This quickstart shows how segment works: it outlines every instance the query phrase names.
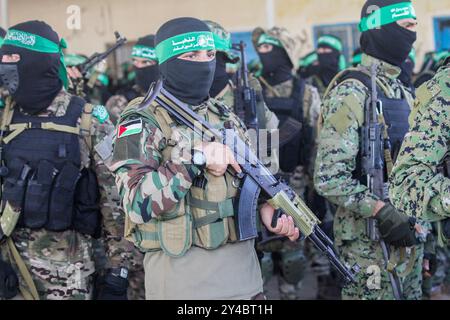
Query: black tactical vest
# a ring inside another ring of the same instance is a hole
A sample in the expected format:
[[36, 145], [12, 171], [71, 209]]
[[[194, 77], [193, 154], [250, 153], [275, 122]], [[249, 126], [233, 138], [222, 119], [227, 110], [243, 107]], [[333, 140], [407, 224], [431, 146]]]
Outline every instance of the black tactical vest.
[[300, 78], [294, 77], [293, 82], [293, 89], [290, 97], [272, 97], [270, 98], [266, 97], [266, 90], [264, 87], [264, 99], [269, 109], [277, 115], [281, 125], [288, 117], [292, 117], [301, 123], [303, 120], [303, 100], [305, 88], [305, 80]]
[[[94, 208], [84, 211], [81, 202], [86, 203], [86, 197], [93, 197], [86, 192], [98, 191], [98, 187], [91, 174], [87, 169], [81, 169], [79, 134], [75, 132], [58, 131], [58, 128], [77, 128], [85, 103], [83, 99], [74, 96], [71, 100], [65, 115], [60, 117], [52, 116], [48, 117], [26, 115], [15, 108], [6, 138], [15, 132], [14, 128], [27, 123], [27, 128], [20, 133], [4, 146], [4, 162], [7, 169], [7, 174], [4, 181], [3, 195], [2, 200], [22, 209], [17, 227], [25, 227], [33, 229], [44, 228], [51, 231], [62, 231], [73, 228], [77, 225], [89, 226], [79, 232], [88, 233], [97, 228], [98, 210]], [[81, 184], [85, 190], [77, 190]], [[90, 181], [88, 186], [86, 180]]]
[[[393, 162], [395, 162], [401, 147], [404, 137], [409, 130], [409, 124], [408, 120], [410, 113], [410, 107], [406, 98], [398, 99], [394, 99], [387, 97], [382, 89], [377, 86], [378, 99], [381, 103], [389, 137], [388, 141], [385, 141], [385, 146], [387, 143], [390, 149]], [[351, 71], [341, 77], [338, 82], [342, 82], [348, 79], [356, 79], [365, 85], [369, 91], [368, 99], [370, 99], [370, 95], [372, 91], [372, 85], [370, 76], [362, 72], [355, 71]], [[361, 155], [359, 155], [357, 159], [357, 176], [361, 176]]]
[[[294, 77], [293, 88], [291, 96], [288, 98], [277, 97], [271, 98], [264, 97], [266, 104], [270, 110], [276, 114], [280, 122], [279, 128], [282, 128], [284, 123], [290, 116], [299, 122], [304, 124], [303, 117], [303, 100], [305, 89], [305, 80]], [[280, 148], [279, 162], [281, 170], [285, 172], [293, 172], [297, 166], [301, 164], [302, 158], [302, 146], [303, 144], [301, 140], [302, 134], [301, 131], [299, 134], [293, 135], [289, 142]], [[305, 126], [303, 126], [301, 130], [305, 130]]]

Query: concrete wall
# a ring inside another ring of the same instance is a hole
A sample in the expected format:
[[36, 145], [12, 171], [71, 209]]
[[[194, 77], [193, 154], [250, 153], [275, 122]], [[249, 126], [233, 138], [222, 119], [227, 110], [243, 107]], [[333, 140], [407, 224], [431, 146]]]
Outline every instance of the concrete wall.
[[[70, 44], [69, 52], [75, 51], [88, 54], [105, 48], [106, 43], [114, 41], [113, 31], [118, 30], [131, 41], [144, 34], [155, 32], [160, 25], [171, 18], [181, 16], [191, 16], [218, 21], [231, 31], [249, 31], [256, 26], [268, 26], [271, 22], [286, 27], [302, 36], [304, 40], [304, 53], [313, 48], [312, 30], [313, 26], [323, 24], [358, 22], [364, 0], [94, 0], [8, 0], [9, 25], [31, 19], [42, 19], [52, 25]], [[419, 57], [425, 52], [434, 49], [434, 41], [433, 18], [437, 16], [450, 16], [450, 0], [413, 0], [419, 18], [419, 30], [417, 48]], [[71, 30], [66, 26], [69, 15], [65, 12], [70, 5], [78, 5], [81, 9], [81, 30]], [[272, 15], [266, 12], [272, 8]]]

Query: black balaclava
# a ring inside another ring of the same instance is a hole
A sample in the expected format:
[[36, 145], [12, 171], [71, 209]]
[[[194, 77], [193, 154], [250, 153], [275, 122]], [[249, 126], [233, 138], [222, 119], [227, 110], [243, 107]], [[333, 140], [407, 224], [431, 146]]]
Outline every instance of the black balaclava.
[[[199, 105], [204, 102], [209, 98], [209, 93], [214, 77], [216, 63], [216, 59], [206, 62], [201, 62], [189, 61], [178, 59], [179, 55], [170, 58], [158, 66], [163, 80], [163, 87], [183, 102], [195, 106]], [[198, 19], [188, 17], [184, 17], [171, 20], [162, 25], [157, 32], [155, 40], [157, 45], [163, 41], [177, 35], [192, 32], [210, 32], [208, 25], [202, 21]]]
[[275, 45], [273, 45], [273, 49], [269, 52], [265, 53], [258, 53], [263, 67], [262, 75], [267, 82], [271, 85], [277, 85], [290, 79], [293, 77], [292, 72], [293, 65], [285, 49]]
[[[377, 29], [373, 29], [362, 33], [360, 40], [361, 48], [363, 52], [371, 56], [399, 67], [407, 58], [417, 37], [416, 32], [413, 32], [402, 27], [396, 22], [382, 26]], [[368, 0], [363, 7], [361, 14], [361, 18], [369, 16], [371, 12], [367, 10], [372, 6], [385, 7], [396, 3], [411, 2], [407, 0]]]
[[225, 54], [225, 53], [221, 52], [217, 52], [216, 57], [216, 64], [213, 83], [211, 87], [209, 92], [211, 97], [216, 97], [228, 84], [230, 79], [230, 75], [226, 72], [226, 64], [229, 60]]
[[412, 87], [412, 80], [413, 72], [415, 65], [411, 58], [408, 57], [402, 64], [400, 67], [402, 71], [398, 78], [404, 85], [408, 87]]
[[[138, 68], [134, 67], [135, 74], [136, 74], [135, 82], [143, 91], [147, 91], [151, 84], [159, 79], [159, 69], [157, 64], [142, 68]], [[155, 46], [155, 35], [149, 35], [138, 39], [136, 45], [140, 45], [152, 48], [156, 47]]]
[[[47, 108], [53, 101], [62, 88], [62, 82], [58, 75], [58, 71], [60, 64], [60, 57], [59, 53], [45, 53], [33, 51], [23, 48], [4, 44], [0, 49], [0, 56], [7, 54], [20, 54], [20, 60], [16, 63], [0, 63], [0, 76], [4, 77], [8, 72], [10, 85], [9, 92], [19, 107], [29, 114], [36, 114]], [[31, 33], [45, 38], [59, 45], [60, 40], [58, 35], [49, 25], [44, 22], [35, 20], [18, 24], [10, 28], [12, 29]], [[18, 77], [18, 82], [15, 86], [11, 78]], [[7, 86], [5, 78], [3, 78], [4, 85]], [[17, 70], [12, 72], [11, 68]]]
[[317, 47], [320, 48], [328, 48], [333, 51], [329, 53], [318, 54], [319, 67], [318, 69], [320, 78], [326, 87], [336, 75], [339, 71], [339, 62], [341, 53], [333, 47], [323, 44], [322, 44]]

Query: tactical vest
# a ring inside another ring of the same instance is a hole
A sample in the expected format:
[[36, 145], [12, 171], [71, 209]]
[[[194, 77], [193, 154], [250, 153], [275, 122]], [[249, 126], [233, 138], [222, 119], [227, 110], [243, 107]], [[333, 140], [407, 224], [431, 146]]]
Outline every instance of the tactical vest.
[[303, 120], [303, 98], [305, 90], [305, 80], [295, 77], [293, 79], [293, 85], [292, 92], [290, 97], [270, 97], [270, 98], [266, 96], [266, 89], [264, 89], [264, 99], [269, 109], [276, 114], [281, 124], [289, 117], [292, 117], [301, 123]]
[[[183, 256], [192, 245], [209, 250], [213, 250], [227, 243], [238, 241], [237, 237], [234, 217], [237, 206], [237, 198], [238, 190], [233, 176], [228, 173], [221, 177], [216, 177], [206, 172], [200, 176], [195, 178], [185, 198], [181, 199], [173, 210], [165, 213], [142, 224], [134, 224], [127, 214], [125, 218], [125, 238], [132, 242], [143, 252], [163, 250], [165, 254], [174, 257]], [[163, 148], [161, 164], [173, 158], [172, 153], [177, 144], [177, 140], [172, 138], [173, 128], [179, 126], [164, 109], [154, 102], [146, 110], [136, 111], [136, 107], [143, 99], [139, 98], [130, 103], [130, 104], [121, 116], [121, 122], [127, 119], [143, 118], [144, 122], [150, 122], [157, 125], [162, 132], [168, 144]], [[214, 101], [208, 105], [206, 120], [217, 128], [223, 127], [224, 122], [230, 121], [243, 137], [244, 129], [241, 121], [236, 117], [223, 105]]]
[[14, 207], [21, 208], [21, 215], [17, 226], [35, 229], [44, 228], [51, 231], [64, 231], [70, 229], [74, 229], [82, 233], [93, 235], [99, 226], [98, 187], [95, 175], [86, 168], [81, 168], [80, 140], [80, 129], [79, 120], [85, 112], [92, 112], [92, 107], [84, 108], [86, 102], [78, 97], [72, 97], [65, 115], [59, 117], [53, 116], [48, 117], [27, 115], [17, 109], [13, 109], [13, 114], [7, 129], [7, 134], [4, 138], [4, 162], [7, 174], [4, 180], [2, 201], [8, 201]]
[[[402, 87], [403, 99], [397, 99], [389, 97], [389, 93], [384, 90], [378, 84], [377, 86], [378, 100], [381, 102], [385, 124], [387, 128], [387, 132], [388, 138], [384, 140], [385, 148], [389, 148], [393, 164], [395, 162], [401, 147], [404, 137], [409, 130], [409, 125], [408, 120], [411, 110], [406, 97], [406, 93]], [[362, 83], [369, 91], [368, 100], [371, 96], [372, 88], [371, 78], [370, 75], [362, 71], [352, 70], [348, 71], [344, 71], [331, 82], [335, 85], [349, 79], [355, 79]], [[362, 148], [360, 148], [360, 152], [357, 158], [355, 176], [365, 184], [365, 180], [361, 176], [361, 152]]]
[[293, 118], [297, 121], [303, 124], [302, 131], [306, 131], [308, 129], [303, 118], [303, 105], [305, 90], [305, 80], [294, 77], [292, 93], [290, 97], [275, 97], [271, 98], [265, 97], [264, 99], [269, 109], [276, 114], [280, 122], [279, 126], [280, 130], [280, 137], [288, 136], [287, 142], [280, 149], [280, 153], [279, 157], [280, 161], [279, 165], [281, 170], [285, 172], [293, 172], [298, 165], [301, 164], [303, 158], [302, 155], [303, 151], [301, 147], [303, 143], [301, 139], [303, 133], [293, 134], [290, 132], [283, 132], [283, 128], [288, 126], [284, 126], [284, 124], [289, 122], [289, 118]]

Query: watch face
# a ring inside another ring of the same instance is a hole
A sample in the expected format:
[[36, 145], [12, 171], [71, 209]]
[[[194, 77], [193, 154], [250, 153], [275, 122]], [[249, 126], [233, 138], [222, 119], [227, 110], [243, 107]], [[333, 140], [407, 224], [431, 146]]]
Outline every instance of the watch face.
[[204, 165], [206, 161], [205, 162], [205, 157], [203, 153], [201, 152], [194, 152], [193, 159], [193, 163], [200, 166]]

